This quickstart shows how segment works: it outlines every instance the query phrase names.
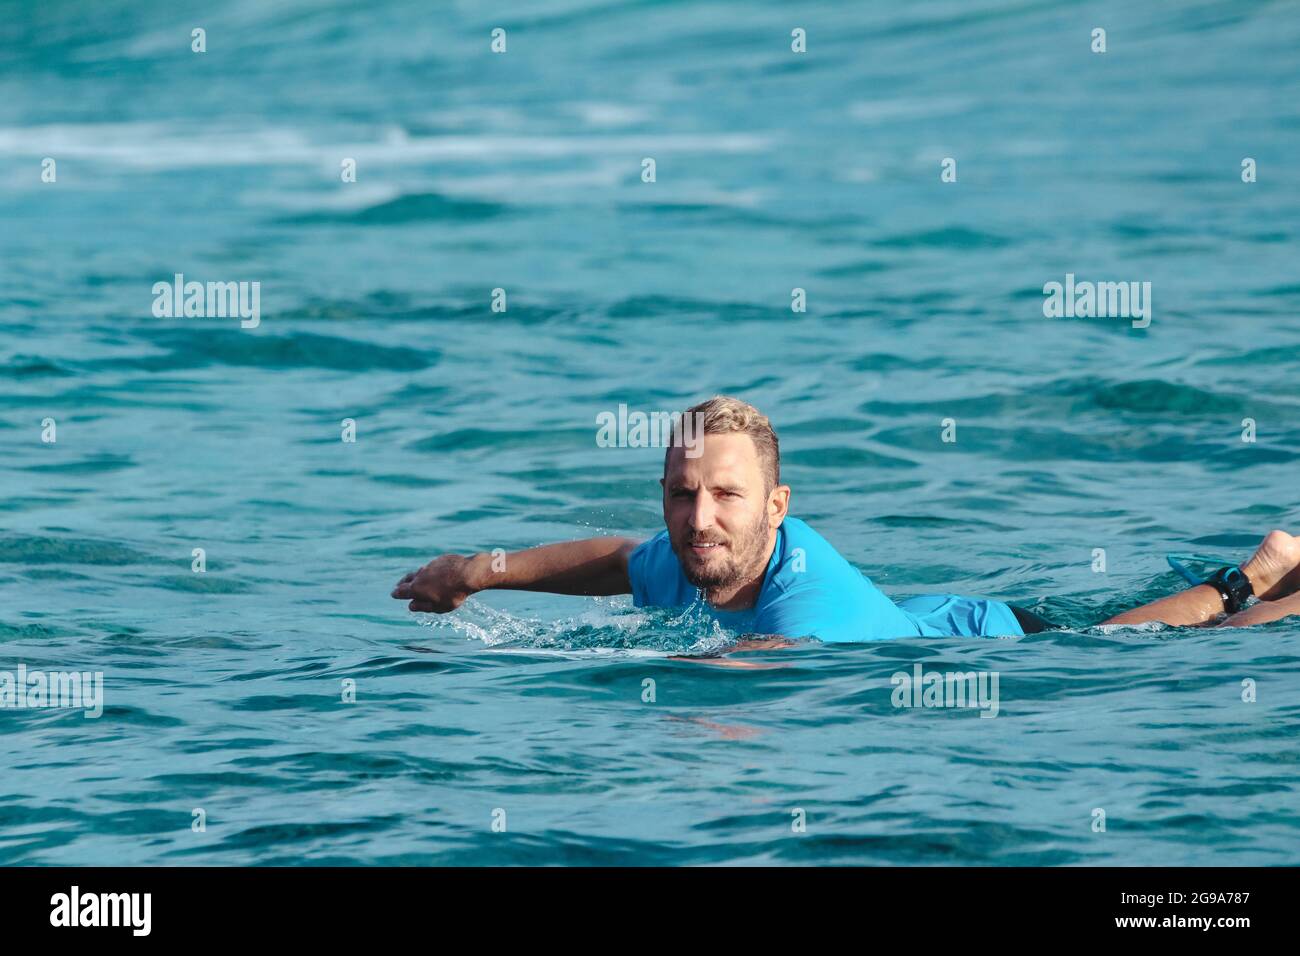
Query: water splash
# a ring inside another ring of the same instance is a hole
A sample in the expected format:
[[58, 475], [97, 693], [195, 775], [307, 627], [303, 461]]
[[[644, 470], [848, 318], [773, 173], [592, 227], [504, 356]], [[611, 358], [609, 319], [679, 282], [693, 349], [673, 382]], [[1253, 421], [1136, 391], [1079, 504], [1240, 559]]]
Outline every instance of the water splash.
[[535, 649], [652, 651], [667, 654], [698, 655], [715, 653], [734, 643], [739, 636], [724, 628], [697, 604], [682, 610], [645, 609], [598, 599], [589, 610], [574, 616], [548, 620], [538, 617], [520, 617], [470, 598], [455, 615], [429, 615], [419, 622], [423, 626], [480, 641], [486, 646]]

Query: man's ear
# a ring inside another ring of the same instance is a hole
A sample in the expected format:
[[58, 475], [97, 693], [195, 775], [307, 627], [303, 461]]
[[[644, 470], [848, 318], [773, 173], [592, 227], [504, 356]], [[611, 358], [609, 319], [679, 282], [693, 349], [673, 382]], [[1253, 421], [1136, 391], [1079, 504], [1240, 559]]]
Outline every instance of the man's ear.
[[784, 485], [777, 485], [769, 495], [768, 507], [769, 519], [772, 528], [778, 527], [787, 515], [791, 490], [790, 486]]

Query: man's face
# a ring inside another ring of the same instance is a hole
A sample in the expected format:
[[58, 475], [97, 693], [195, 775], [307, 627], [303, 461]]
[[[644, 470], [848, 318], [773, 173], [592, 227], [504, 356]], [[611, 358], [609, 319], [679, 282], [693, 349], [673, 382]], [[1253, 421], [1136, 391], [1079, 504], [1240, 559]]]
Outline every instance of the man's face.
[[773, 530], [783, 521], [788, 490], [782, 486], [768, 494], [757, 450], [749, 436], [742, 433], [705, 435], [700, 456], [688, 457], [679, 449], [672, 449], [664, 484], [664, 517], [672, 547], [688, 580], [699, 589], [725, 588], [748, 581], [764, 567]]

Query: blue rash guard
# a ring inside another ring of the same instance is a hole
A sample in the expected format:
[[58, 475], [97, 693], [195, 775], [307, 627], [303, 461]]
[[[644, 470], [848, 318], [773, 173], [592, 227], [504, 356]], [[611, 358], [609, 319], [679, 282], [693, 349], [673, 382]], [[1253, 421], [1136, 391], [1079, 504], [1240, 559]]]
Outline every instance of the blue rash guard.
[[699, 603], [724, 627], [737, 633], [819, 638], [823, 642], [862, 642], [914, 636], [1020, 636], [1024, 633], [1009, 607], [1003, 602], [950, 595], [924, 595], [893, 603], [821, 536], [801, 520], [787, 517], [778, 529], [776, 544], [754, 607], [734, 612], [711, 608], [685, 576], [665, 530], [637, 547], [629, 557], [628, 568], [635, 606], [678, 608]]

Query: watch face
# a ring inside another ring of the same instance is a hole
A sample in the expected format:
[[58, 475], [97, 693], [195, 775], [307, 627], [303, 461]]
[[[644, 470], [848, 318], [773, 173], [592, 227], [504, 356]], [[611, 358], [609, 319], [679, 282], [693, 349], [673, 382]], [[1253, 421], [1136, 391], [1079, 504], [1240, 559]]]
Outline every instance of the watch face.
[[1230, 568], [1225, 575], [1225, 583], [1234, 588], [1240, 586], [1245, 580], [1243, 572], [1238, 568]]

